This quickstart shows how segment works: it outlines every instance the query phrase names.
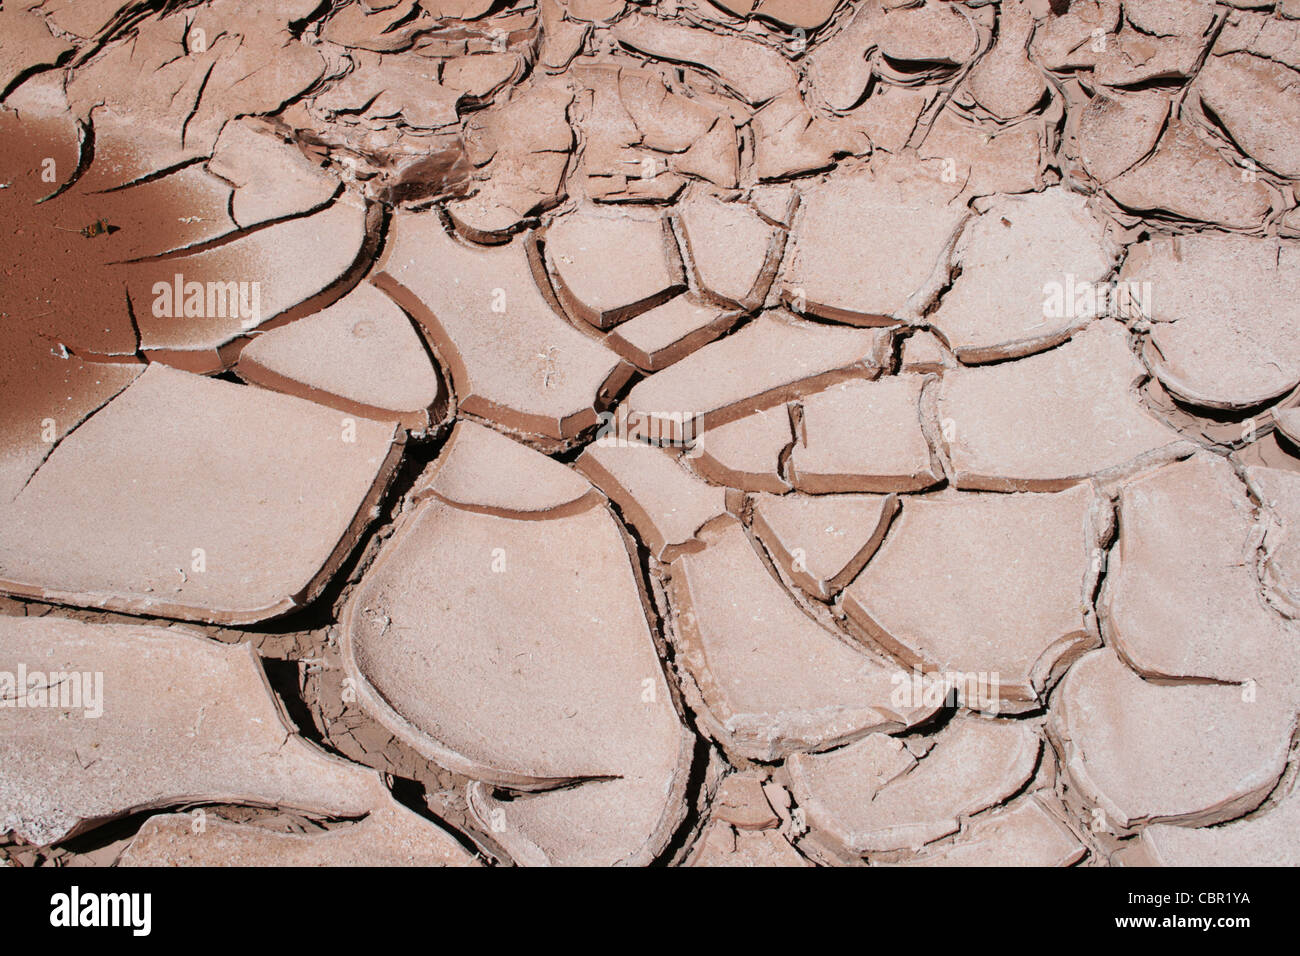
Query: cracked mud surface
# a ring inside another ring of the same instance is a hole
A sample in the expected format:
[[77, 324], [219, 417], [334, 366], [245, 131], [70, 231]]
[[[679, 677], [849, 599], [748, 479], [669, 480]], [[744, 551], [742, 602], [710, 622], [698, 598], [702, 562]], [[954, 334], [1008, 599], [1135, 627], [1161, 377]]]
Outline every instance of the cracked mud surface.
[[3, 0], [0, 20], [0, 865], [310, 865], [1071, 866], [1300, 864], [1297, 728], [1300, 683], [1300, 4], [1290, 0]]

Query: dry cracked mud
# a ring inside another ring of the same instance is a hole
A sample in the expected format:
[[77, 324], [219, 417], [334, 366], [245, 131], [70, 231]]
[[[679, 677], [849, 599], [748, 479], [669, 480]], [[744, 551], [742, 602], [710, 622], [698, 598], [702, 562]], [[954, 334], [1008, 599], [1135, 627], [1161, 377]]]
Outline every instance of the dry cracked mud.
[[1300, 2], [1271, 0], [3, 0], [0, 30], [0, 866], [304, 865], [1099, 866], [1300, 864]]

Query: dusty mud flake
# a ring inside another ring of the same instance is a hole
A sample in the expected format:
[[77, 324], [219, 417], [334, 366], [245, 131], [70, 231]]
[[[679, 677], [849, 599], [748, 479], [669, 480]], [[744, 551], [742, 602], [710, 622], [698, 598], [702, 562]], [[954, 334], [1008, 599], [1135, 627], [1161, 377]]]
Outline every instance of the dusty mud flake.
[[887, 65], [896, 65], [910, 74], [922, 70], [942, 75], [974, 58], [982, 42], [981, 32], [975, 21], [957, 6], [937, 0], [927, 0], [920, 4], [886, 9], [880, 19], [875, 39]]
[[431, 495], [465, 508], [505, 517], [528, 518], [549, 516], [557, 517], [562, 513], [586, 510], [597, 500], [593, 488], [581, 475], [557, 462], [539, 455], [523, 444], [492, 429], [469, 420], [458, 421], [442, 453], [413, 487], [413, 496], [416, 501]]
[[876, 43], [876, 32], [881, 21], [879, 3], [872, 0], [857, 6], [851, 16], [838, 31], [817, 45], [807, 57], [807, 72], [811, 95], [834, 112], [846, 112], [858, 104], [866, 94], [872, 75], [872, 68], [867, 56]]
[[[476, 823], [489, 832], [519, 866], [643, 866], [664, 853], [671, 828], [681, 823], [681, 802], [687, 763], [683, 762], [678, 774], [650, 777], [627, 775], [614, 779], [594, 781], [580, 788], [521, 793], [507, 792], [476, 781], [467, 787], [467, 803]], [[690, 753], [683, 747], [684, 762]]]
[[0, 97], [7, 93], [16, 82], [31, 72], [53, 66], [74, 49], [73, 45], [53, 35], [44, 19], [37, 13], [14, 6], [0, 11]]
[[1096, 65], [1099, 56], [1114, 40], [1114, 33], [1121, 25], [1121, 6], [1118, 0], [1072, 0], [1066, 10], [1038, 20], [1030, 45], [1030, 56], [1047, 69], [1060, 72], [1090, 68]]
[[385, 295], [369, 284], [361, 284], [339, 301], [316, 314], [257, 336], [241, 353], [235, 371], [243, 380], [344, 411], [382, 420], [395, 420], [413, 431], [426, 431], [442, 417], [447, 405], [447, 391], [410, 319]]
[[583, 81], [583, 90], [575, 97], [574, 125], [581, 132], [584, 143], [580, 167], [586, 181], [586, 192], [596, 201], [630, 200], [634, 198], [649, 202], [660, 198], [662, 158], [642, 145], [642, 135], [622, 99], [619, 87], [619, 71], [611, 66], [599, 66], [586, 69], [574, 69], [572, 76]]
[[697, 177], [724, 189], [736, 188], [739, 184], [741, 169], [737, 133], [733, 123], [725, 117], [717, 120], [709, 131], [693, 143], [684, 153], [668, 158], [668, 168], [679, 177]]
[[824, 26], [841, 6], [841, 0], [758, 0], [752, 15], [791, 29], [815, 30]]
[[1043, 167], [1051, 161], [1045, 146], [1046, 131], [1040, 119], [1032, 117], [1003, 129], [991, 128], [960, 115], [955, 110], [945, 110], [935, 121], [918, 150], [918, 155], [936, 169], [938, 178], [959, 182], [967, 196], [984, 196], [998, 193], [1013, 194], [1041, 190], [1044, 185]]
[[1112, 87], [1129, 87], [1160, 83], [1174, 85], [1186, 82], [1196, 71], [1210, 38], [1206, 36], [1183, 36], [1153, 37], [1125, 28], [1106, 45], [1106, 49], [1098, 54], [1093, 73], [1097, 82]]
[[[226, 182], [196, 163], [166, 176], [105, 194], [87, 190], [79, 183], [41, 205], [39, 214], [48, 216], [51, 227], [97, 241], [80, 245], [78, 259], [84, 264], [104, 262], [109, 280], [120, 287], [124, 270], [114, 266], [225, 240], [238, 231], [241, 225], [230, 215], [232, 200], [238, 194]], [[337, 187], [336, 182], [319, 205], [324, 205]]]
[[216, 144], [212, 158], [207, 165], [208, 170], [236, 186], [231, 202], [232, 218], [242, 228], [269, 221], [313, 212], [327, 204], [339, 189], [338, 181], [294, 145], [286, 141], [271, 128], [246, 121], [228, 123]]
[[391, 798], [360, 820], [315, 833], [280, 833], [257, 826], [208, 817], [202, 833], [194, 833], [194, 819], [188, 814], [161, 814], [150, 818], [126, 847], [119, 861], [121, 866], [400, 866], [413, 867], [477, 865], [476, 860], [445, 830], [402, 806]]
[[[610, 63], [577, 66], [567, 75], [582, 87], [574, 98], [573, 120], [584, 142], [577, 171], [588, 198], [597, 203], [661, 205], [672, 201], [686, 186], [686, 180], [673, 170], [677, 164], [698, 165], [711, 138], [707, 134], [713, 126], [721, 130], [725, 121], [704, 105], [668, 91], [662, 76], [651, 68], [635, 69]], [[739, 159], [731, 156], [724, 165], [736, 166]], [[734, 124], [732, 124], [731, 147], [735, 151]]]
[[229, 365], [232, 357], [225, 346], [295, 310], [309, 310], [335, 289], [355, 281], [366, 262], [372, 218], [378, 213], [350, 193], [314, 215], [290, 220], [181, 257], [156, 259], [123, 266], [121, 271], [139, 328], [141, 350], [169, 363], [198, 372], [215, 372]]
[[486, 179], [478, 185], [476, 195], [448, 204], [447, 212], [465, 238], [484, 243], [502, 243], [536, 215], [557, 205], [565, 195], [564, 179], [575, 137], [567, 113], [575, 95], [561, 85], [539, 83], [500, 105], [474, 115], [465, 122], [464, 134], [471, 160], [486, 171]]
[[1153, 152], [1171, 109], [1171, 97], [1160, 91], [1098, 91], [1078, 112], [1074, 148], [1087, 173], [1101, 183], [1109, 183]]
[[694, 426], [694, 434], [857, 375], [878, 373], [883, 364], [882, 349], [887, 337], [881, 330], [825, 326], [767, 312], [734, 334], [703, 348], [669, 368], [635, 385], [625, 401], [628, 412], [636, 414], [645, 429], [672, 441], [684, 436], [684, 424]]
[[740, 18], [758, 17], [787, 29], [815, 30], [826, 24], [840, 5], [841, 0], [710, 0], [714, 5]]
[[467, 102], [483, 103], [508, 84], [517, 79], [524, 66], [518, 54], [507, 53], [484, 53], [454, 58], [445, 62], [442, 70], [441, 81], [444, 86], [462, 92]]
[[781, 472], [781, 456], [792, 444], [793, 436], [789, 410], [785, 404], [778, 404], [724, 424], [710, 427], [698, 436], [690, 447], [696, 456], [692, 459], [692, 468], [713, 483], [745, 491], [781, 494], [792, 488]]
[[612, 33], [619, 43], [650, 57], [699, 67], [717, 76], [722, 83], [751, 105], [759, 105], [796, 86], [797, 76], [789, 61], [773, 47], [737, 36], [727, 36], [703, 29], [658, 20], [650, 16], [634, 13], [615, 24]]
[[1084, 309], [1076, 308], [1077, 294], [1064, 301], [1070, 292], [1087, 288], [1109, 288], [1104, 281], [1117, 263], [1119, 248], [1105, 238], [1105, 224], [1090, 213], [1084, 197], [1058, 187], [1024, 197], [997, 198], [981, 216], [969, 222], [953, 254], [953, 265], [960, 273], [929, 320], [942, 332], [959, 361], [969, 364], [1013, 358], [1055, 346], [1105, 311], [1083, 298]]
[[[354, 53], [349, 56], [349, 70], [341, 77], [332, 81], [326, 88], [316, 91], [310, 100], [313, 109], [328, 119], [339, 121], [346, 115], [358, 120], [363, 117], [379, 120], [399, 120], [407, 93], [429, 100], [437, 99], [439, 108], [448, 109], [447, 97], [440, 94], [436, 66], [422, 60], [413, 60], [370, 53]], [[389, 86], [397, 86], [396, 90], [389, 92]]]
[[725, 489], [709, 485], [684, 469], [672, 451], [634, 442], [620, 442], [612, 435], [609, 439], [597, 438], [575, 462], [575, 467], [613, 501], [655, 558], [667, 562], [683, 550], [697, 549], [703, 545], [697, 536], [703, 525], [726, 512]]
[[1124, 4], [1124, 15], [1126, 20], [1145, 34], [1156, 36], [1201, 36], [1208, 31], [1215, 18], [1215, 5], [1213, 0], [1127, 0]]
[[726, 822], [741, 830], [765, 830], [777, 827], [781, 821], [766, 797], [761, 776], [752, 772], [735, 772], [725, 777], [719, 787], [713, 803], [713, 818]]
[[1279, 235], [1289, 238], [1300, 238], [1300, 206], [1290, 210], [1282, 216], [1278, 223]]
[[0, 501], [11, 503], [58, 442], [67, 434], [126, 387], [143, 371], [143, 365], [83, 361], [73, 356], [61, 357], [48, 340], [32, 335], [11, 335], [0, 360]]
[[672, 565], [670, 589], [678, 654], [686, 675], [686, 693], [711, 734], [726, 750], [748, 759], [771, 761], [799, 751], [828, 749], [877, 730], [890, 733], [922, 720], [928, 713], [923, 702], [905, 706], [893, 704], [896, 668], [857, 650], [804, 613], [766, 569], [740, 524], [730, 517], [705, 531], [705, 549], [679, 557]]
[[[610, 512], [595, 500], [584, 511], [560, 511], [531, 520], [502, 517], [429, 498], [400, 521], [392, 541], [369, 571], [343, 614], [343, 647], [347, 671], [357, 684], [360, 705], [428, 759], [471, 778], [470, 807], [482, 826], [520, 863], [647, 863], [662, 850], [685, 810], [682, 799], [693, 742], [679, 721], [648, 625], [627, 546]], [[540, 466], [554, 463], [531, 451]]]
[[106, 406], [61, 441], [10, 506], [0, 537], [0, 591], [73, 605], [223, 623], [265, 620], [305, 605], [316, 596], [373, 518], [372, 509], [387, 484], [401, 449], [392, 425], [355, 418], [291, 397], [216, 381], [154, 364]]
[[1300, 343], [1295, 332], [1300, 328], [1300, 310], [1291, 291], [1300, 279], [1300, 257], [1291, 245], [1273, 240], [1228, 236], [1193, 235], [1171, 239], [1152, 240], [1132, 246], [1119, 279], [1130, 287], [1151, 287], [1150, 329], [1143, 354], [1163, 386], [1181, 401], [1197, 407], [1229, 411], [1249, 409], [1277, 400], [1300, 385]]
[[69, 109], [62, 78], [52, 73], [44, 73], [25, 80], [9, 93], [0, 109], [0, 133], [5, 143], [5, 150], [0, 155], [0, 183], [5, 184], [0, 196], [7, 222], [16, 216], [16, 210], [48, 198], [57, 192], [75, 177], [80, 163], [84, 133]]
[[51, 0], [41, 5], [57, 28], [82, 38], [96, 37], [120, 15], [143, 5], [135, 0], [63, 0]]
[[414, 0], [402, 0], [379, 9], [368, 9], [365, 4], [357, 3], [349, 4], [335, 10], [321, 27], [321, 37], [344, 47], [381, 52], [394, 52], [407, 49], [412, 45], [420, 32], [431, 29], [432, 25], [428, 20], [420, 21], [421, 4]]
[[[314, 97], [313, 105], [336, 120], [350, 115], [381, 126], [399, 124], [416, 131], [437, 130], [457, 127], [461, 108], [474, 98], [465, 88], [440, 81], [438, 63], [419, 57], [385, 56], [357, 57], [357, 67], [340, 82]], [[449, 77], [474, 82], [461, 66], [444, 72]], [[502, 54], [506, 64], [513, 60], [513, 54]]]
[[1098, 832], [1122, 835], [1143, 824], [1167, 822], [1185, 826], [1205, 826], [1230, 820], [1258, 806], [1277, 783], [1286, 765], [1294, 714], [1294, 700], [1275, 686], [1260, 685], [1255, 695], [1244, 694], [1240, 686], [1194, 683], [1157, 684], [1145, 681], [1108, 648], [1091, 652], [1072, 667], [1054, 695], [1048, 726], [1058, 745], [1067, 781], [1079, 792], [1083, 805], [1079, 812]]
[[1300, 68], [1300, 25], [1297, 21], [1300, 9], [1286, 9], [1292, 0], [1280, 3], [1271, 17], [1266, 14], [1241, 12], [1229, 14], [1212, 50], [1217, 57], [1237, 53], [1250, 53], [1295, 68]]
[[1048, 85], [1041, 69], [1029, 59], [1027, 47], [1034, 30], [1034, 19], [1028, 5], [1022, 0], [1008, 0], [1000, 6], [998, 38], [990, 52], [972, 69], [968, 81], [971, 94], [982, 107], [999, 119], [1010, 120], [1032, 112], [1040, 105], [1048, 91]]
[[1105, 189], [1119, 205], [1138, 214], [1155, 214], [1196, 222], [1219, 224], [1230, 229], [1249, 230], [1258, 227], [1270, 211], [1273, 198], [1264, 182], [1243, 174], [1243, 169], [1223, 157], [1186, 121], [1170, 121], [1154, 152], [1142, 162], [1108, 183]]
[[793, 246], [781, 285], [783, 299], [799, 312], [846, 323], [886, 325], [921, 313], [932, 300], [947, 277], [947, 257], [969, 212], [956, 198], [961, 184], [943, 182], [940, 171], [897, 160], [878, 172], [869, 171], [839, 174], [806, 190], [792, 235]]
[[1083, 858], [1087, 851], [1077, 836], [1061, 818], [1065, 811], [1051, 806], [1056, 802], [1050, 797], [1031, 795], [1004, 809], [997, 809], [974, 817], [964, 831], [947, 843], [938, 845], [903, 863], [912, 866], [975, 867], [1069, 867]]
[[937, 373], [955, 365], [951, 354], [934, 332], [927, 330], [919, 330], [903, 339], [900, 358], [900, 371], [920, 374]]
[[684, 865], [695, 867], [808, 867], [814, 865], [799, 854], [783, 834], [769, 830], [755, 832], [734, 828], [726, 822], [715, 821], [709, 823]]
[[1038, 707], [1062, 671], [1085, 650], [1100, 643], [1086, 605], [1096, 580], [1101, 500], [1091, 487], [1082, 486], [1053, 495], [960, 495], [930, 499], [906, 499], [882, 546], [844, 592], [843, 605], [850, 624], [913, 668], [954, 677], [959, 700], [972, 710], [1017, 712]]
[[938, 405], [941, 434], [950, 459], [954, 485], [965, 489], [1054, 491], [1092, 476], [1139, 467], [1143, 462], [1185, 456], [1194, 448], [1149, 414], [1138, 399], [1134, 386], [1145, 377], [1145, 369], [1130, 351], [1126, 332], [1116, 323], [1105, 319], [1092, 325], [1056, 349], [1012, 363], [950, 370], [942, 377]]
[[755, 535], [791, 580], [811, 597], [829, 602], [858, 574], [879, 548], [899, 507], [898, 496], [893, 494], [776, 495], [765, 493], [754, 498], [752, 526]]
[[[499, 245], [507, 242], [527, 226], [535, 223], [537, 214], [554, 205], [558, 197], [552, 192], [540, 192], [529, 186], [518, 185], [503, 178], [491, 180], [477, 189], [474, 195], [451, 202], [446, 211], [458, 234], [466, 240], [483, 245]], [[562, 178], [566, 159], [551, 157], [539, 164], [543, 168], [539, 178], [559, 183]]]
[[676, 172], [676, 166], [687, 158], [674, 156], [665, 157], [641, 147], [631, 148], [620, 148], [597, 170], [592, 161], [599, 158], [598, 152], [582, 153], [584, 176], [582, 180], [586, 197], [594, 203], [626, 203], [644, 206], [663, 206], [676, 200], [689, 183], [687, 178]]
[[79, 185], [85, 190], [98, 192], [141, 181], [162, 170], [181, 166], [204, 157], [207, 150], [196, 148], [191, 149], [172, 141], [172, 130], [181, 119], [142, 110], [138, 115], [109, 105], [94, 107], [89, 123], [94, 132], [97, 161], [79, 180]]
[[922, 429], [922, 390], [928, 382], [924, 377], [910, 374], [873, 379], [854, 379], [834, 385], [800, 400], [799, 432], [789, 460], [789, 477], [796, 490], [809, 494], [914, 492], [933, 487], [943, 479], [941, 466]]
[[0, 707], [0, 719], [9, 756], [0, 769], [0, 831], [11, 830], [36, 845], [49, 845], [106, 821], [140, 811], [179, 804], [244, 803], [286, 807], [326, 816], [360, 816], [391, 799], [375, 772], [329, 756], [290, 732], [250, 645], [220, 645], [184, 629], [137, 625], [91, 624], [51, 616], [40, 618], [0, 617], [5, 673], [27, 673], [24, 706]]
[[[311, 213], [325, 207], [339, 190], [339, 183], [263, 123], [248, 120], [229, 124], [218, 144], [217, 155], [207, 164], [188, 164], [167, 174], [108, 192], [99, 191], [84, 177], [20, 215], [36, 239], [46, 234], [54, 252], [61, 252], [73, 235], [92, 240], [76, 249], [75, 272], [103, 272], [104, 293], [118, 292], [127, 270], [113, 266], [231, 240], [241, 230], [274, 220]], [[57, 105], [53, 90], [38, 92], [27, 83], [13, 98], [25, 126], [39, 130], [48, 116], [40, 110]], [[77, 158], [51, 148], [48, 156], [30, 166], [49, 184], [75, 177]], [[147, 312], [152, 300], [139, 303], [139, 310]], [[55, 185], [45, 185], [45, 193], [55, 192]], [[68, 137], [75, 140], [75, 128]]]
[[604, 346], [581, 333], [554, 310], [537, 285], [548, 281], [540, 263], [531, 259], [522, 238], [502, 247], [471, 248], [451, 238], [435, 213], [398, 213], [374, 282], [427, 330], [448, 369], [460, 410], [497, 423], [509, 431], [525, 433], [553, 443], [567, 442], [598, 421], [597, 412], [630, 376], [633, 368]]
[[659, 217], [632, 216], [620, 210], [614, 213], [579, 212], [557, 219], [540, 234], [549, 272], [555, 277], [555, 290], [570, 316], [604, 330], [664, 303], [686, 289], [685, 277], [667, 222]]
[[[1266, 531], [1262, 547], [1264, 557], [1259, 569], [1267, 598], [1293, 620], [1300, 616], [1300, 472], [1263, 465], [1247, 465], [1245, 475], [1253, 495], [1260, 501], [1263, 513], [1259, 517]], [[1294, 416], [1278, 416], [1279, 428], [1289, 435], [1294, 428]]]
[[752, 207], [738, 202], [726, 202], [701, 194], [687, 200], [677, 209], [677, 220], [688, 250], [692, 269], [699, 287], [727, 304], [750, 310], [758, 308], [764, 301], [784, 254], [786, 239], [785, 231], [766, 223]]
[[1119, 495], [1119, 541], [1111, 556], [1101, 604], [1116, 650], [1135, 671], [1152, 680], [1208, 680], [1233, 683], [1261, 681], [1295, 682], [1300, 671], [1289, 659], [1297, 634], [1265, 601], [1250, 558], [1257, 522], [1244, 487], [1225, 458], [1202, 453], [1126, 484]]
[[598, 23], [607, 23], [616, 19], [625, 9], [627, 5], [626, 0], [560, 0], [568, 17], [578, 21]]
[[565, 4], [560, 0], [539, 0], [539, 13], [541, 24], [541, 36], [538, 55], [540, 62], [548, 72], [563, 72], [580, 53], [591, 31], [590, 25], [565, 18]]
[[1300, 445], [1300, 410], [1294, 407], [1277, 407], [1272, 410], [1273, 417], [1276, 424], [1276, 430], [1292, 445]]
[[852, 124], [817, 117], [805, 106], [797, 93], [791, 92], [774, 99], [757, 112], [752, 123], [755, 139], [755, 171], [761, 181], [783, 180], [829, 169], [839, 159], [850, 156], [865, 156], [871, 152], [871, 142], [866, 134]]
[[1136, 842], [1117, 853], [1113, 861], [1125, 866], [1293, 867], [1300, 859], [1300, 796], [1293, 786], [1288, 792], [1279, 796], [1275, 805], [1264, 807], [1243, 819], [1218, 826], [1199, 828], [1162, 824], [1145, 827]]
[[722, 309], [708, 305], [684, 293], [617, 326], [605, 340], [607, 346], [644, 371], [652, 372], [659, 371], [677, 362], [730, 331], [744, 317], [740, 311]]
[[1243, 54], [1232, 54], [1227, 56], [1211, 56], [1197, 78], [1197, 87], [1202, 103], [1223, 123], [1236, 144], [1263, 166], [1289, 178], [1300, 178], [1300, 150], [1296, 145], [1300, 127], [1300, 79], [1295, 70], [1267, 59]]
[[[0, 322], [15, 343], [15, 353], [26, 352], [17, 342], [32, 335], [61, 357], [73, 355], [133, 362], [137, 342], [128, 301], [113, 262], [129, 248], [141, 245], [141, 231], [121, 229], [119, 222], [133, 225], [153, 215], [121, 219], [125, 204], [116, 197], [73, 196], [61, 191], [77, 176], [83, 142], [81, 130], [68, 111], [60, 76], [44, 73], [21, 84], [0, 109], [0, 137], [6, 145], [0, 156], [0, 252], [0, 282], [3, 286]], [[26, 361], [15, 354], [10, 361]]]
[[617, 71], [617, 91], [619, 102], [640, 133], [642, 143], [649, 148], [665, 153], [684, 153], [718, 123], [721, 115], [705, 103], [670, 90], [665, 81], [664, 73], [651, 67], [637, 69], [623, 65]]
[[919, 850], [924, 845], [958, 831], [967, 818], [1007, 800], [1023, 786], [1037, 766], [1042, 743], [1035, 728], [1022, 723], [994, 721], [978, 717], [958, 717], [936, 736], [932, 747], [918, 760], [900, 740], [876, 733], [829, 754], [796, 754], [787, 764], [796, 799], [803, 810], [814, 839], [847, 860], [880, 851]]
[[[877, 85], [867, 99], [846, 114], [846, 120], [867, 135], [874, 149], [896, 154], [903, 150], [914, 136], [925, 112], [934, 102], [935, 88], [910, 89], [905, 87]], [[954, 166], [947, 174], [956, 181], [956, 171]]]
[[784, 227], [788, 230], [799, 202], [799, 194], [794, 183], [759, 183], [749, 189], [747, 199], [749, 205], [767, 221], [775, 225]]

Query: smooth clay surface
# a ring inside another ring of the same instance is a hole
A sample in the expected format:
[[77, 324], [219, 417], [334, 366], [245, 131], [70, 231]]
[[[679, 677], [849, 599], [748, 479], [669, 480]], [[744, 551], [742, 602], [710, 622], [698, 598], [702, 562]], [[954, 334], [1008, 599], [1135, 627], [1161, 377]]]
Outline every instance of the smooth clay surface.
[[1103, 866], [1300, 864], [1297, 728], [1300, 670], [1300, 1], [1276, 0], [5, 0], [0, 28], [0, 866]]

